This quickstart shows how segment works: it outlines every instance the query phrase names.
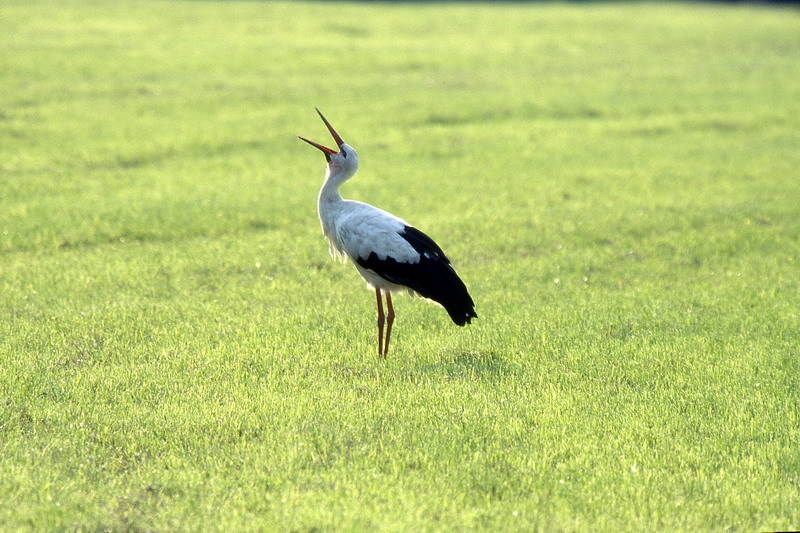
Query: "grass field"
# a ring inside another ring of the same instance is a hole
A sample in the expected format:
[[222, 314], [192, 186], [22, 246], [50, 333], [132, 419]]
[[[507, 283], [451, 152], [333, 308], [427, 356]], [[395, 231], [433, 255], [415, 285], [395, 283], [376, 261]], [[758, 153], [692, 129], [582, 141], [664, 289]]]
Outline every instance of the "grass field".
[[[196, 2], [2, 2], [0, 16], [0, 530], [164, 531], [763, 530], [800, 528], [800, 17], [793, 9], [717, 4], [439, 4]], [[295, 135], [329, 141], [313, 107], [318, 106], [361, 157], [361, 171], [342, 194], [389, 209], [432, 235], [450, 255], [476, 301], [480, 319], [465, 329], [455, 327], [441, 308], [400, 296], [391, 354], [385, 362], [375, 355], [374, 299], [352, 267], [332, 263], [315, 214], [325, 160]]]

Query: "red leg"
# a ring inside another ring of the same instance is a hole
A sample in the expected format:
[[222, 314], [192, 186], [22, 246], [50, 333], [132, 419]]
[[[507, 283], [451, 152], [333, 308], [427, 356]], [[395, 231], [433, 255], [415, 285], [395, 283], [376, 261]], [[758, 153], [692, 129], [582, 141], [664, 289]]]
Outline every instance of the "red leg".
[[377, 307], [377, 311], [378, 317], [377, 316], [378, 334], [378, 341], [379, 356], [384, 355], [382, 352], [383, 346], [383, 330], [385, 319], [382, 302], [381, 293], [380, 289], [376, 288]]
[[395, 314], [392, 303], [391, 294], [389, 291], [386, 291], [387, 315], [386, 314], [387, 322], [387, 329], [386, 333], [385, 346], [383, 352], [384, 357], [386, 357], [388, 353], [390, 337], [395, 316]]

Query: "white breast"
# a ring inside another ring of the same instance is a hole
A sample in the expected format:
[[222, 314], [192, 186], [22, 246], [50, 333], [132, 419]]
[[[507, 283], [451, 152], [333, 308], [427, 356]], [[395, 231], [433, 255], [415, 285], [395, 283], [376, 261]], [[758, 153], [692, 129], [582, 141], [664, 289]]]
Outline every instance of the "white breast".
[[327, 209], [320, 205], [320, 217], [324, 233], [329, 243], [333, 256], [341, 258], [348, 257], [355, 262], [359, 257], [365, 259], [373, 252], [383, 261], [389, 256], [399, 262], [418, 263], [420, 258], [419, 254], [400, 234], [408, 224], [403, 220], [387, 212], [361, 202], [341, 200]]

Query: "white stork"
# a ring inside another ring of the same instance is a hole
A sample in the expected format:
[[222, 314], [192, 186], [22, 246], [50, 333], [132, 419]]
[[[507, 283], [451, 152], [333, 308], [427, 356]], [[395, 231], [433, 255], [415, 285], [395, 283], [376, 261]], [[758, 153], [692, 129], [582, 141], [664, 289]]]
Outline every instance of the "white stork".
[[[462, 326], [477, 317], [471, 297], [441, 248], [429, 237], [403, 220], [385, 211], [361, 202], [342, 199], [338, 188], [357, 173], [358, 157], [354, 149], [345, 143], [317, 108], [318, 113], [336, 142], [339, 152], [299, 136], [299, 138], [322, 151], [327, 161], [326, 176], [318, 198], [318, 212], [324, 234], [328, 241], [331, 254], [342, 261], [349, 257], [360, 274], [375, 291], [377, 300], [378, 353], [386, 358], [395, 315], [390, 294], [395, 291], [408, 291], [442, 304], [455, 324]], [[381, 292], [385, 291], [387, 311], [384, 315]], [[384, 344], [384, 325], [387, 324]]]

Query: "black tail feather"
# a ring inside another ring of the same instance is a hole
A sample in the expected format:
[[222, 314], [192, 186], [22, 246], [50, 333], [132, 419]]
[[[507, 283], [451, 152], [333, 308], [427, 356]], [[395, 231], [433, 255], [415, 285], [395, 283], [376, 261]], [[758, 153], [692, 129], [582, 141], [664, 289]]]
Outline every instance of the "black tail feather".
[[464, 283], [458, 276], [441, 248], [426, 234], [411, 226], [407, 226], [398, 234], [420, 254], [419, 263], [409, 263], [399, 262], [388, 256], [384, 259], [379, 259], [376, 253], [372, 252], [366, 259], [359, 257], [357, 261], [359, 265], [372, 271], [388, 281], [410, 288], [415, 292], [442, 305], [456, 325], [463, 326], [470, 322], [472, 318], [477, 318], [473, 302]]
[[467, 290], [467, 288], [451, 267], [447, 265], [449, 272], [443, 276], [442, 281], [438, 286], [431, 291], [432, 295], [427, 297], [441, 304], [455, 323], [460, 326], [470, 323], [472, 318], [478, 318], [474, 308], [474, 303]]
[[398, 262], [389, 256], [381, 261], [373, 251], [367, 259], [358, 258], [358, 264], [376, 273], [388, 281], [400, 285], [408, 287], [421, 296], [432, 300], [442, 305], [456, 325], [463, 326], [470, 322], [472, 318], [477, 318], [473, 301], [468, 292], [466, 287], [453, 268], [447, 263], [435, 257], [422, 256], [418, 263], [411, 264]]

